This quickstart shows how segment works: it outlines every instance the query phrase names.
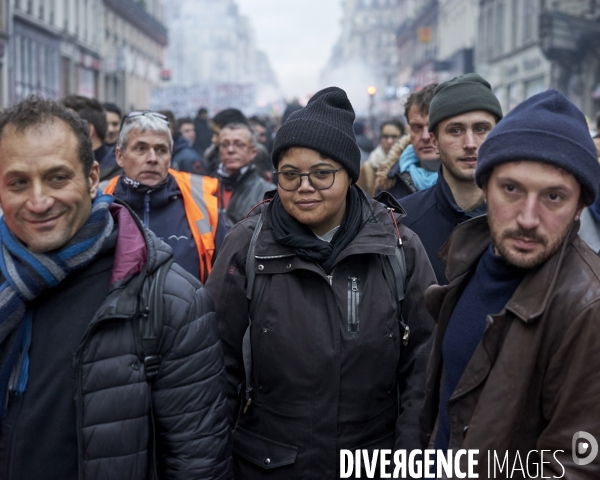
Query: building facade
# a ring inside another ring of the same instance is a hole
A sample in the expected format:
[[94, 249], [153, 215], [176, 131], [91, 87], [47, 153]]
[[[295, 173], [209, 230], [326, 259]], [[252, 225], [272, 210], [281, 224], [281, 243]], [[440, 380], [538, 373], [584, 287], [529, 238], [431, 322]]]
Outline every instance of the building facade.
[[441, 81], [461, 75], [474, 72], [474, 50], [477, 40], [479, 13], [479, 0], [439, 0], [436, 70], [440, 72], [438, 80]]
[[265, 54], [257, 49], [254, 32], [248, 18], [240, 14], [235, 0], [169, 0], [166, 4], [166, 20], [170, 33], [170, 40], [166, 55], [166, 64], [171, 73], [171, 85], [190, 86], [196, 84], [221, 83], [255, 83], [262, 81], [276, 86], [277, 82]]
[[396, 92], [399, 58], [396, 46], [396, 32], [402, 21], [406, 4], [415, 2], [415, 0], [343, 0], [342, 7], [341, 35], [332, 50], [330, 58], [321, 75], [321, 84], [326, 85], [336, 84], [347, 90], [353, 101], [353, 105], [364, 114], [367, 102], [367, 88], [374, 85], [378, 92], [375, 97], [376, 109], [385, 111], [390, 114], [394, 114], [394, 105], [389, 102], [396, 97], [387, 92]]
[[541, 0], [481, 0], [475, 61], [477, 72], [489, 81], [505, 113], [522, 101], [550, 87], [551, 65], [544, 55], [540, 47], [538, 22], [542, 7]]
[[167, 30], [159, 20], [161, 13], [161, 0], [7, 0], [0, 8], [0, 105], [4, 106], [15, 103], [32, 94], [58, 99], [69, 94], [78, 94], [115, 102], [123, 108], [143, 108], [147, 107], [150, 88], [159, 85], [164, 46], [167, 42]]
[[51, 98], [58, 98], [70, 93], [75, 93], [90, 96], [98, 96], [101, 58], [102, 25], [96, 20], [101, 17], [102, 4], [100, 0], [12, 0], [9, 7], [10, 11], [9, 63], [8, 74], [8, 103], [15, 103], [31, 94], [38, 94]]
[[540, 14], [539, 22], [540, 28], [540, 43], [541, 49], [547, 60], [551, 63], [550, 86], [559, 89], [591, 119], [594, 120], [600, 109], [600, 59], [598, 53], [600, 49], [600, 3], [593, 0], [554, 0], [550, 5], [546, 2]]
[[101, 98], [105, 101], [114, 102], [126, 111], [148, 108], [151, 89], [159, 86], [164, 65], [164, 55], [168, 40], [167, 29], [164, 24], [164, 14], [161, 0], [136, 1], [132, 0], [104, 0], [103, 22], [104, 26], [102, 47], [103, 65], [103, 76]]

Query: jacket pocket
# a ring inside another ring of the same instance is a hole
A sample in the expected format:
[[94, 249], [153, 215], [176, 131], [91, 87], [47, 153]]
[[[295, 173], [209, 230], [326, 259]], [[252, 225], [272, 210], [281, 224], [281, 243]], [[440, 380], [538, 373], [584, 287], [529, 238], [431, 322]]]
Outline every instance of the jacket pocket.
[[359, 332], [359, 322], [360, 324], [358, 309], [359, 309], [360, 295], [358, 286], [359, 282], [359, 278], [356, 276], [348, 276], [348, 333], [355, 334]]
[[267, 469], [272, 469], [283, 466], [294, 464], [297, 456], [298, 448], [294, 446], [284, 444], [255, 434], [243, 428], [237, 426], [233, 433], [233, 452], [239, 456], [260, 467]]

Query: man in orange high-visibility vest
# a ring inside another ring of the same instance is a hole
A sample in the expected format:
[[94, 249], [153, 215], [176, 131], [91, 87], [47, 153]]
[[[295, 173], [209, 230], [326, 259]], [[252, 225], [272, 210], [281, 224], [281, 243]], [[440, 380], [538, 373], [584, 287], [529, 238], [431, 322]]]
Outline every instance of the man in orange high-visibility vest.
[[163, 115], [153, 112], [132, 112], [125, 119], [117, 141], [116, 152], [117, 162], [123, 169], [123, 174], [102, 185], [103, 190], [128, 204], [140, 218], [144, 224], [173, 249], [175, 261], [190, 273], [204, 282], [210, 272], [214, 258], [226, 231], [225, 222], [219, 222], [218, 204], [217, 199], [218, 179], [172, 170], [170, 166], [173, 141], [167, 120]]

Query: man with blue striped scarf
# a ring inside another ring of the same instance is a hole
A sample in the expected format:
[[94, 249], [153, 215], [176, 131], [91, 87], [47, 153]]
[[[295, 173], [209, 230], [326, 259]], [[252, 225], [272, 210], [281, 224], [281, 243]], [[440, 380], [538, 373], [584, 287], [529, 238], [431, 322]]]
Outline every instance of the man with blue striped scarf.
[[175, 264], [170, 267], [164, 280], [163, 327], [158, 348], [159, 368], [155, 380], [147, 382], [145, 362], [139, 359], [135, 330], [143, 280], [172, 258], [172, 250], [153, 235], [125, 205], [98, 190], [99, 168], [94, 159], [87, 125], [72, 112], [52, 101], [32, 97], [0, 114], [0, 201], [4, 215], [0, 220], [0, 478], [34, 480], [108, 478], [147, 479], [159, 474], [167, 478], [226, 478], [230, 475], [229, 430], [224, 392], [226, 382], [217, 327], [211, 299], [200, 283]]

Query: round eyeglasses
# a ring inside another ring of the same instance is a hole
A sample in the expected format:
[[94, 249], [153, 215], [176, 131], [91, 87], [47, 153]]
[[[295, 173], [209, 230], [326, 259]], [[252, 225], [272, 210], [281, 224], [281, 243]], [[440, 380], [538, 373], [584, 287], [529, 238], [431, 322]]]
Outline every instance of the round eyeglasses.
[[310, 184], [315, 190], [323, 190], [331, 188], [335, 180], [335, 174], [343, 169], [343, 167], [333, 170], [320, 169], [307, 173], [301, 173], [294, 171], [276, 171], [272, 172], [276, 179], [278, 184], [283, 190], [290, 191], [294, 191], [301, 187], [303, 175], [307, 177]]

